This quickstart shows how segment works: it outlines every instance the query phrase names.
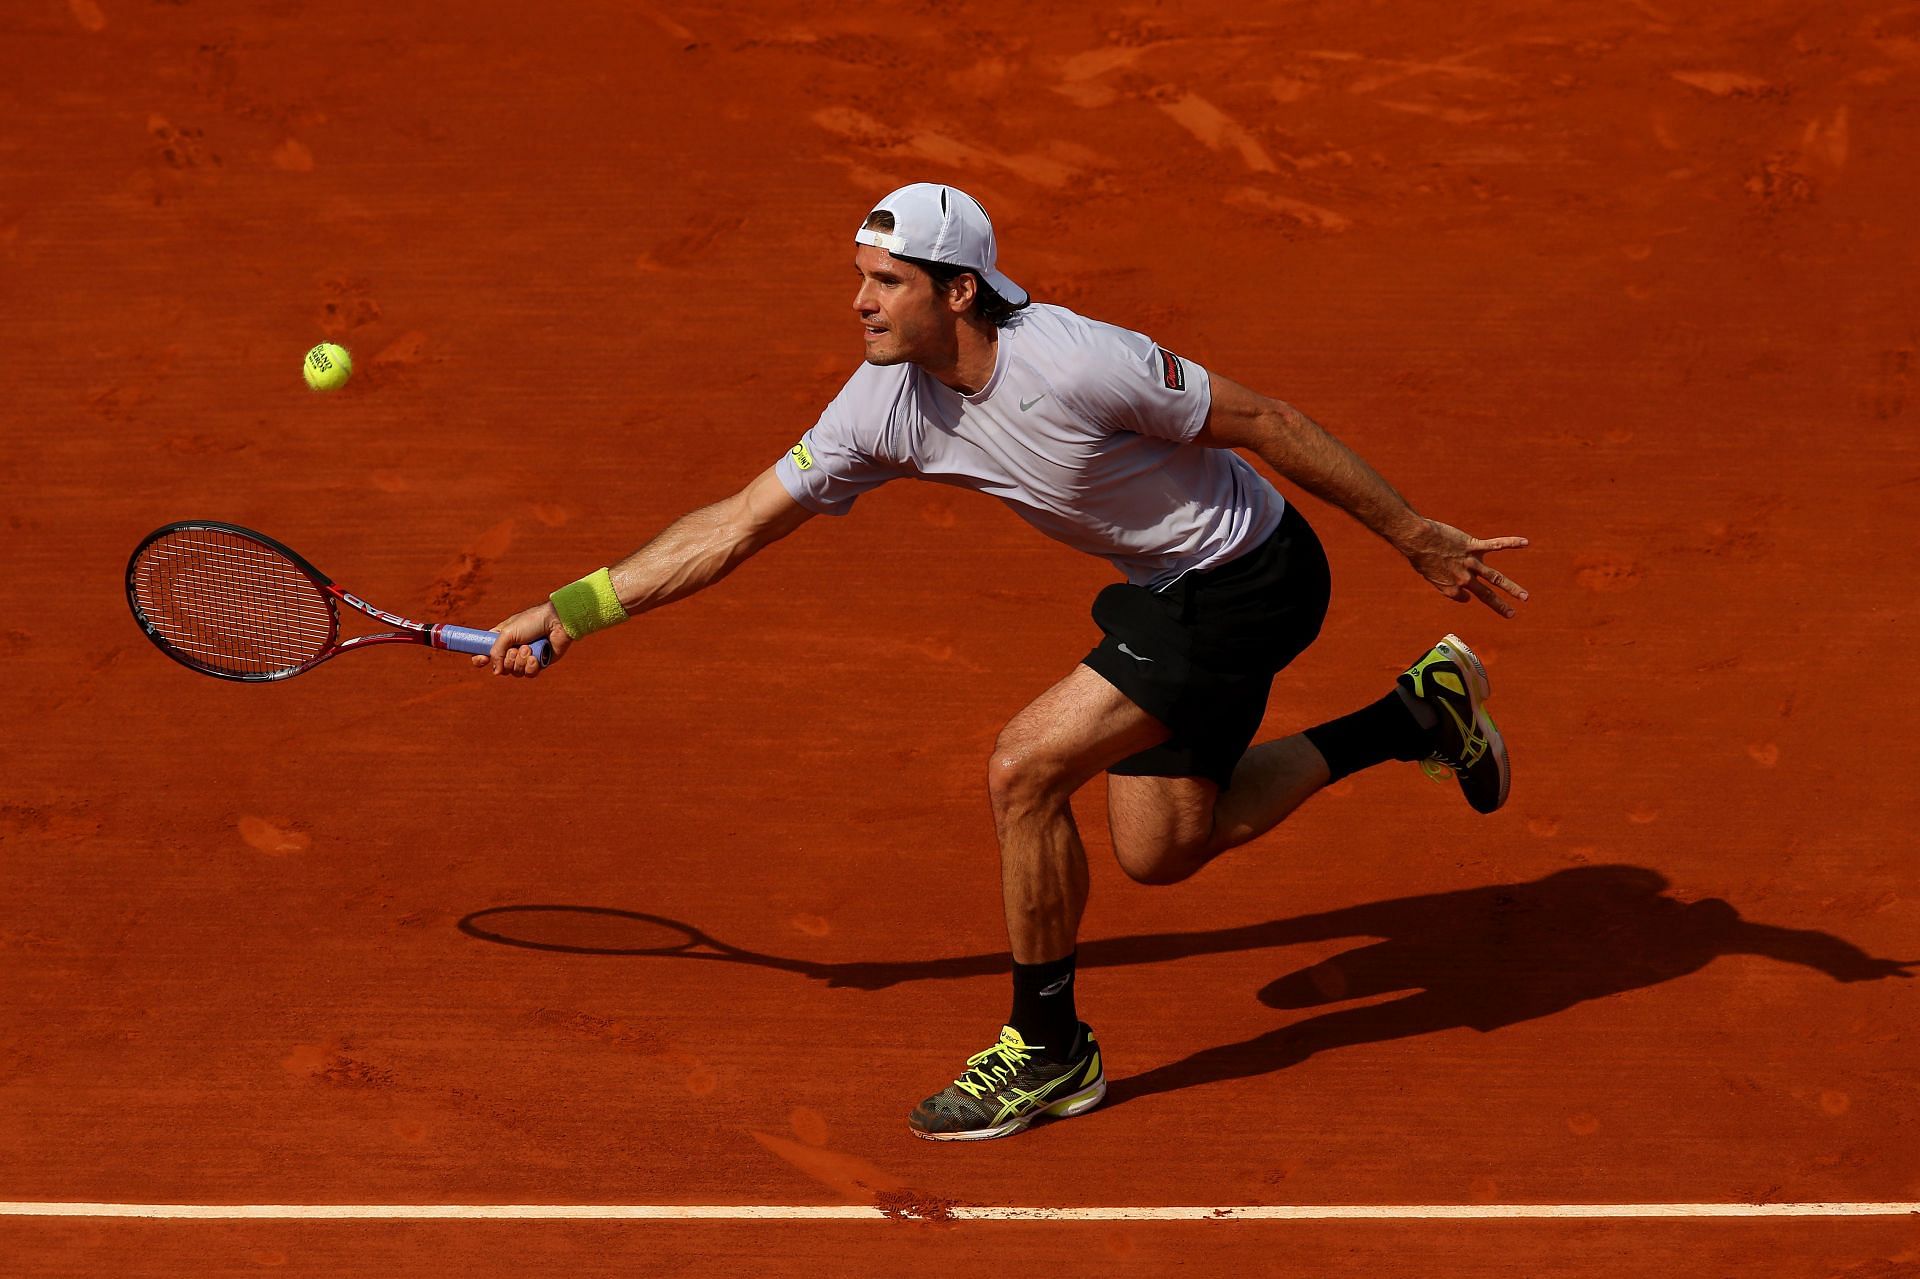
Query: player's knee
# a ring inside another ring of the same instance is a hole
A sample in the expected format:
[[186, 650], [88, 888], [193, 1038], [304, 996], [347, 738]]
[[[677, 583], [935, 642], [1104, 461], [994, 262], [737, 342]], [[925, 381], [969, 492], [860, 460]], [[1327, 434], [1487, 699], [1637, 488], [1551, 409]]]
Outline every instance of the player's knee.
[[1204, 858], [1198, 855], [1199, 850], [1176, 844], [1160, 843], [1150, 847], [1115, 846], [1116, 859], [1123, 871], [1136, 882], [1145, 885], [1169, 885], [1184, 881], [1197, 872], [1204, 863]]
[[1063, 802], [1072, 793], [1063, 771], [1041, 751], [1004, 733], [997, 742], [988, 763], [987, 778], [989, 798], [996, 816], [1034, 810]]

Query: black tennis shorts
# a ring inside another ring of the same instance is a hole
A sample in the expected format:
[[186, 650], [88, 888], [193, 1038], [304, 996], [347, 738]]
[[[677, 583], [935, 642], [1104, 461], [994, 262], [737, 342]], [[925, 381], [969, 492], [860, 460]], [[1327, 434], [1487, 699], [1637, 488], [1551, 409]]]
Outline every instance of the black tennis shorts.
[[1330, 599], [1330, 570], [1319, 540], [1295, 505], [1289, 502], [1277, 530], [1257, 548], [1216, 567], [1186, 574], [1158, 592], [1123, 582], [1103, 589], [1093, 602], [1092, 615], [1105, 637], [1082, 661], [1173, 732], [1169, 740], [1114, 764], [1108, 771], [1116, 774], [1210, 778], [1224, 789], [1263, 719], [1273, 677], [1311, 644], [1321, 628]]

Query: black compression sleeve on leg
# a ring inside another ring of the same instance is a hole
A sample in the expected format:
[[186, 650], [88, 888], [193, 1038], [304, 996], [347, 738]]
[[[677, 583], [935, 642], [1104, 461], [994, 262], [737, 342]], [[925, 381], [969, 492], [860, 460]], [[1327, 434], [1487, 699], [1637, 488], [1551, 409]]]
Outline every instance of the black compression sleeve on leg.
[[1304, 731], [1305, 735], [1326, 760], [1334, 781], [1388, 760], [1414, 761], [1426, 758], [1432, 751], [1428, 733], [1396, 690], [1360, 710]]

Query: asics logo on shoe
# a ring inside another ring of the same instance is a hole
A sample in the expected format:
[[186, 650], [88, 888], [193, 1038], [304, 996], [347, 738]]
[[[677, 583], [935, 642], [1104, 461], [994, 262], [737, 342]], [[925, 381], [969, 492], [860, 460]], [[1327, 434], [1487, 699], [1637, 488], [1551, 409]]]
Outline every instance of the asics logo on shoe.
[[1118, 645], [1118, 651], [1140, 662], [1151, 664], [1154, 660], [1134, 652], [1124, 641]]
[[1016, 1088], [1002, 1105], [994, 1120], [996, 1124], [1044, 1105], [1052, 1093], [1081, 1072], [1069, 1071], [1031, 1091], [1027, 1091]]
[[1485, 754], [1489, 747], [1488, 738], [1464, 719], [1456, 707], [1450, 702], [1442, 701], [1441, 705], [1452, 719], [1460, 732], [1462, 740], [1461, 764], [1472, 764]]

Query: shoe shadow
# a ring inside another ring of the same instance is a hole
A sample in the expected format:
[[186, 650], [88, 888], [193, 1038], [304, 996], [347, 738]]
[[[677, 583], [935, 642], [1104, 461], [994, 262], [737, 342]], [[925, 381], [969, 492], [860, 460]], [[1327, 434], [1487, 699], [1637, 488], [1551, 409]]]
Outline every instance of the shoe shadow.
[[[1242, 1042], [1211, 1048], [1110, 1084], [1107, 1107], [1161, 1092], [1278, 1071], [1329, 1049], [1469, 1027], [1485, 1032], [1559, 1012], [1580, 1003], [1690, 975], [1721, 955], [1754, 954], [1804, 966], [1843, 982], [1912, 976], [1913, 962], [1878, 959], [1833, 934], [1751, 922], [1718, 898], [1688, 902], [1665, 895], [1669, 882], [1656, 871], [1627, 864], [1570, 868], [1537, 880], [1392, 899], [1234, 928], [1087, 940], [1078, 948], [1080, 970], [1124, 967], [1351, 937], [1378, 939], [1274, 980], [1258, 992], [1260, 1002], [1278, 1010], [1311, 1009], [1398, 993], [1399, 999], [1321, 1013]], [[745, 950], [707, 937], [693, 927], [639, 912], [579, 905], [517, 905], [474, 911], [458, 922], [462, 933], [490, 943], [562, 954], [714, 960], [788, 971], [839, 989], [881, 990], [898, 984], [1010, 973], [1006, 952], [921, 961], [823, 963]]]

